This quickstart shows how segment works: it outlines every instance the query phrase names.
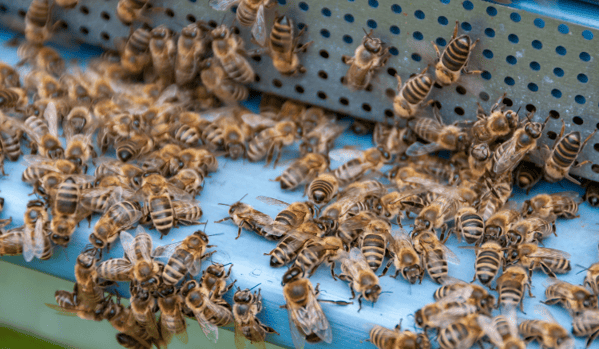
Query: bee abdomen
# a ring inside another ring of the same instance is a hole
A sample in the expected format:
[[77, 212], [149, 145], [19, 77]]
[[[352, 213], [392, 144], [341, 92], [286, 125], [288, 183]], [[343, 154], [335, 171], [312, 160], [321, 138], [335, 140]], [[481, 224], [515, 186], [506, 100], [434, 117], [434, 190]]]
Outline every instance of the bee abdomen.
[[131, 36], [128, 43], [129, 47], [137, 53], [142, 53], [148, 50], [151, 37], [151, 32], [145, 29], [137, 28]]
[[567, 167], [571, 166], [574, 162], [581, 148], [580, 133], [578, 132], [572, 132], [560, 141], [556, 147], [555, 151], [553, 153], [553, 159], [556, 164], [561, 167]]
[[197, 144], [200, 139], [200, 135], [197, 128], [187, 125], [183, 125], [175, 131], [175, 139], [183, 143], [188, 145], [192, 145]]
[[477, 255], [476, 266], [476, 272], [477, 276], [481, 283], [486, 284], [492, 281], [492, 279], [496, 276], [499, 269], [499, 263], [501, 257], [498, 252], [494, 251], [482, 251]]
[[431, 258], [426, 258], [427, 260], [426, 264], [429, 275], [435, 282], [439, 282], [448, 275], [448, 265], [442, 250], [434, 250], [427, 253], [434, 253], [438, 257], [433, 260], [429, 259]]
[[423, 76], [423, 77], [415, 79], [410, 79], [407, 83], [402, 90], [402, 94], [405, 99], [411, 104], [418, 104], [424, 100], [432, 88], [433, 82], [431, 78], [427, 76]]
[[441, 58], [442, 64], [450, 70], [456, 72], [460, 71], [466, 62], [468, 55], [470, 51], [470, 39], [467, 35], [462, 35], [449, 43], [443, 54]]
[[60, 185], [56, 195], [56, 201], [55, 203], [57, 211], [62, 214], [74, 214], [77, 208], [79, 200], [79, 187], [72, 178], [68, 178]]
[[37, 26], [42, 27], [46, 25], [48, 18], [48, 14], [50, 7], [48, 0], [36, 0], [31, 3], [29, 8], [26, 14], [26, 20]]
[[165, 283], [169, 285], [175, 285], [184, 277], [188, 270], [188, 263], [193, 257], [190, 253], [180, 248], [178, 248], [169, 259], [164, 269], [162, 276]]
[[471, 244], [476, 242], [483, 234], [484, 228], [484, 222], [479, 215], [467, 215], [461, 218], [463, 219], [462, 223], [463, 234], [467, 243]]
[[241, 25], [245, 26], [249, 26], [253, 25], [256, 19], [257, 10], [257, 6], [255, 9], [251, 8], [247, 5], [245, 1], [241, 1], [237, 9], [236, 16], [237, 14], [237, 19], [240, 23]]
[[459, 323], [453, 323], [439, 332], [438, 341], [441, 348], [462, 348], [461, 342], [468, 337], [469, 330], [464, 324], [457, 322]]
[[374, 271], [378, 270], [381, 264], [385, 254], [386, 248], [386, 242], [384, 238], [377, 234], [367, 234], [363, 237], [362, 244], [362, 252], [371, 269]]
[[523, 294], [521, 290], [514, 285], [510, 286], [502, 287], [499, 291], [499, 300], [502, 305], [508, 305], [515, 306], [519, 304], [522, 298]]

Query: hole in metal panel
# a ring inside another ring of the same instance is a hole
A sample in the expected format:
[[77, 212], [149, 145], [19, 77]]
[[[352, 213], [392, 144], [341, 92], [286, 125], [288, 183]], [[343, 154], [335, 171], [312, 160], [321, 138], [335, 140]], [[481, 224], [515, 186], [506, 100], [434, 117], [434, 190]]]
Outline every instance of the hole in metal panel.
[[102, 12], [101, 13], [101, 18], [107, 21], [109, 21], [111, 17], [110, 18], [110, 14], [104, 11]]
[[568, 34], [570, 32], [569, 27], [565, 24], [562, 24], [558, 25], [558, 31], [563, 34]]
[[503, 98], [502, 103], [506, 105], [508, 107], [512, 107], [513, 105], [513, 101], [509, 98]]
[[593, 146], [594, 150], [598, 152], [599, 152], [599, 143], [595, 143]]
[[532, 104], [527, 104], [525, 108], [529, 113], [537, 112], [536, 111], [536, 107]]
[[591, 57], [589, 53], [585, 52], [581, 52], [579, 56], [579, 57], [582, 61], [586, 62], [590, 61]]
[[377, 8], [379, 5], [378, 1], [376, 0], [368, 0], [368, 3], [370, 7]]
[[556, 53], [561, 56], [562, 56], [566, 55], [567, 51], [566, 48], [560, 45], [556, 47]]
[[549, 112], [549, 116], [554, 119], [559, 119], [560, 117], [560, 113], [555, 110], [550, 110]]
[[530, 67], [531, 69], [536, 71], [540, 70], [541, 67], [539, 63], [535, 61], [534, 61], [530, 63]]
[[595, 164], [594, 163], [591, 167], [591, 170], [596, 173], [599, 173], [599, 165]]
[[513, 55], [508, 55], [506, 58], [507, 63], [511, 65], [515, 65], [517, 62], [517, 61], [516, 57], [512, 56]]
[[320, 49], [319, 54], [322, 58], [328, 59], [329, 57], [329, 55], [327, 51], [325, 50], [321, 50]]
[[564, 72], [562, 68], [556, 67], [555, 69], [554, 67], [553, 73], [558, 77], [562, 77], [564, 76]]
[[322, 14], [326, 17], [330, 17], [332, 15], [331, 10], [327, 8], [323, 8], [321, 11]]
[[465, 88], [463, 86], [459, 85], [456, 88], [456, 92], [461, 95], [465, 95], [467, 92]]
[[325, 71], [321, 70], [318, 72], [318, 76], [323, 79], [327, 79], [328, 77], [327, 73]]
[[389, 53], [390, 53], [395, 56], [396, 56], [400, 53], [399, 52], [397, 48], [392, 46], [392, 47], [389, 48]]
[[340, 104], [345, 105], [345, 106], [349, 105], [349, 100], [347, 98], [343, 97], [342, 96], [339, 100]]
[[83, 26], [82, 25], [79, 29], [80, 32], [84, 35], [88, 35], [89, 33], [89, 32], [88, 28], [87, 28]]
[[321, 29], [320, 32], [321, 36], [323, 36], [325, 38], [329, 38], [330, 36], [330, 32], [326, 29]]
[[471, 31], [472, 27], [470, 23], [466, 22], [462, 22], [461, 24], [461, 28], [465, 31]]
[[377, 22], [375, 20], [369, 19], [367, 22], [367, 26], [372, 29], [376, 29], [377, 27]]
[[422, 40], [423, 40], [424, 37], [422, 33], [418, 31], [414, 31], [413, 34], [413, 38], [419, 41]]
[[491, 28], [486, 28], [484, 32], [485, 34], [486, 35], [491, 38], [495, 37], [495, 31]]
[[432, 107], [433, 106], [440, 110], [442, 109], [442, 105], [441, 104], [438, 100], [434, 100], [432, 103]]
[[398, 27], [394, 25], [393, 24], [390, 28], [390, 32], [393, 34], [398, 35], [400, 34], [400, 30], [399, 27]]
[[394, 13], [399, 14], [403, 11], [402, 10], [401, 6], [397, 4], [393, 4], [391, 7], [391, 9]]
[[492, 77], [492, 75], [487, 71], [483, 71], [483, 73], [481, 75], [482, 78], [486, 80], [490, 80]]
[[304, 11], [308, 11], [309, 7], [307, 3], [303, 2], [300, 2], [298, 5], [301, 10]]
[[510, 19], [513, 21], [517, 23], [521, 21], [521, 17], [519, 13], [514, 12], [510, 14]]
[[544, 20], [540, 18], [536, 18], [533, 22], [535, 26], [542, 29], [543, 27], [544, 29], [545, 24]]
[[579, 82], [583, 83], [587, 83], [588, 81], [588, 76], [584, 74], [580, 73], [582, 74], [578, 74], [577, 79]]
[[583, 124], [583, 120], [580, 116], [576, 116], [572, 118], [573, 122], [577, 125], [581, 125]]
[[591, 31], [587, 30], [583, 30], [582, 33], [583, 38], [587, 40], [592, 40], [594, 36], [594, 35]]
[[255, 82], [260, 82], [261, 78], [257, 73], [255, 76]]
[[443, 46], [443, 48], [446, 44], [446, 40], [444, 38], [440, 37], [436, 39], [436, 44], [439, 46]]
[[491, 98], [490, 97], [485, 91], [479, 93], [479, 98], [484, 101], [486, 102], [487, 101]]
[[26, 11], [22, 9], [19, 9], [17, 12], [20, 17], [24, 18], [26, 15]]
[[196, 21], [196, 17], [191, 14], [188, 14], [186, 17], [187, 20], [191, 23], [195, 23]]
[[0, 11], [1, 13], [5, 13], [9, 10], [8, 9], [4, 4], [0, 4]]
[[213, 28], [216, 28], [218, 24], [217, 23], [216, 21], [212, 20], [211, 19], [208, 23], [209, 26]]
[[277, 88], [281, 88], [283, 84], [282, 83], [281, 81], [277, 79], [273, 79], [272, 84]]
[[110, 40], [110, 35], [108, 33], [104, 32], [103, 31], [100, 35], [103, 40], [108, 41]]
[[373, 90], [373, 86], [370, 82], [365, 88], [365, 91], [370, 92]]
[[[442, 86], [437, 82], [436, 81], [433, 85], [433, 87], [434, 87], [438, 89], [442, 89], [444, 87]], [[412, 77], [411, 75], [410, 78]], [[414, 73], [413, 75], [415, 75]]]
[[353, 23], [355, 19], [354, 20], [354, 16], [350, 14], [345, 14], [344, 17], [345, 21], [347, 21], [349, 23]]
[[368, 103], [364, 103], [363, 105], [362, 103], [362, 109], [367, 112], [371, 112], [371, 107]]
[[465, 113], [464, 109], [460, 107], [456, 107], [455, 109], [454, 107], [454, 111], [456, 114], [461, 116], [465, 114]]
[[387, 118], [393, 118], [394, 116], [393, 111], [389, 109], [385, 109], [384, 113]]
[[484, 51], [483, 49], [483, 53], [482, 51], [484, 57], [488, 59], [492, 59], [493, 57], [493, 52], [491, 50], [487, 49], [485, 49]]
[[88, 13], [90, 12], [88, 7], [86, 6], [81, 6], [80, 9], [79, 9], [82, 14], [86, 15], [90, 14]]
[[486, 10], [487, 14], [492, 17], [497, 15], [497, 10], [496, 8], [492, 6], [488, 6]]
[[580, 95], [576, 95], [575, 98], [575, 102], [579, 104], [585, 104], [586, 102], [586, 98], [584, 96]]
[[541, 41], [537, 40], [533, 40], [532, 43], [532, 47], [538, 50], [542, 49], [543, 45], [542, 45]]
[[558, 99], [561, 98], [562, 94], [562, 92], [558, 89], [553, 89], [551, 92], [552, 96]]
[[388, 67], [387, 72], [390, 76], [394, 76], [397, 75], [397, 71], [393, 68], [389, 68]]
[[259, 62], [260, 62], [262, 58], [260, 57], [262, 56], [253, 56], [251, 57], [254, 61]]
[[507, 85], [512, 86], [515, 84], [515, 80], [511, 77], [509, 77], [509, 76], [505, 78], [504, 81]]
[[438, 22], [439, 24], [444, 26], [448, 24], [448, 19], [444, 16], [439, 16], [438, 18]]
[[519, 37], [515, 34], [510, 34], [509, 36], [508, 34], [508, 39], [511, 43], [516, 44], [519, 42]]
[[416, 10], [414, 14], [417, 19], [421, 20], [425, 18], [425, 15], [423, 11], [419, 10]]
[[169, 8], [168, 7], [165, 11], [165, 13], [167, 16], [172, 18], [175, 17], [175, 14], [173, 10]]
[[555, 140], [557, 138], [557, 134], [553, 131], [548, 131], [547, 134], [548, 138], [552, 140]]
[[474, 7], [473, 3], [471, 1], [467, 0], [462, 3], [462, 4], [465, 10], [469, 11], [473, 9]]
[[393, 99], [394, 99], [396, 95], [396, 91], [395, 90], [391, 88], [387, 88], [385, 91], [385, 94], [388, 98]]
[[537, 92], [538, 90], [538, 85], [534, 83], [530, 82], [527, 86], [529, 90], [533, 92]]
[[295, 87], [295, 91], [298, 93], [303, 94], [304, 92], [304, 88], [300, 85], [296, 85]]
[[352, 37], [348, 35], [344, 35], [343, 37], [343, 41], [348, 44], [349, 44], [353, 43], [353, 39]]
[[414, 52], [411, 56], [412, 60], [416, 61], [417, 62], [421, 61], [421, 56], [419, 54], [415, 53]]
[[326, 93], [325, 93], [322, 91], [318, 91], [317, 94], [318, 98], [323, 100], [327, 99], [327, 97]]

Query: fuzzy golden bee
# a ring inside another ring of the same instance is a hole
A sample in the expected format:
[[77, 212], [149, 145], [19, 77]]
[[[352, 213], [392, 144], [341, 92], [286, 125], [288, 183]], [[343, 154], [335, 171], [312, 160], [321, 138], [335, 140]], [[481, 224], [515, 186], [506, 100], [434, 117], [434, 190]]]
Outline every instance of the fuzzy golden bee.
[[393, 100], [393, 108], [395, 113], [399, 118], [406, 119], [410, 119], [416, 116], [416, 113], [423, 107], [432, 104], [434, 100], [424, 101], [431, 92], [434, 82], [433, 78], [428, 73], [427, 75], [428, 65], [422, 72], [412, 77], [403, 85], [401, 78], [398, 74], [395, 75], [398, 81], [397, 94]]
[[366, 89], [370, 83], [376, 71], [385, 65], [390, 56], [389, 48], [385, 46], [381, 39], [372, 37], [373, 29], [365, 35], [360, 46], [356, 49], [353, 57], [342, 55], [342, 63], [350, 66], [344, 78], [344, 84], [351, 88], [356, 90], [361, 89]]

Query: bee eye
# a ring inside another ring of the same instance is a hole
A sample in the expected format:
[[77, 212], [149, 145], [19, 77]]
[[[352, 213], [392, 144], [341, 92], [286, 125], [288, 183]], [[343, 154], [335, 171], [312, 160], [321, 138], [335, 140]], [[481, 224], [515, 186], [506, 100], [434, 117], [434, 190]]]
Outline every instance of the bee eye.
[[428, 221], [425, 221], [425, 226], [426, 228], [430, 228], [430, 221], [426, 220]]
[[512, 257], [513, 258], [517, 258], [518, 257], [518, 253], [519, 252], [515, 251], [514, 252], [513, 251], [511, 255]]
[[409, 268], [408, 267], [404, 267], [403, 271], [404, 273], [408, 273], [409, 272]]

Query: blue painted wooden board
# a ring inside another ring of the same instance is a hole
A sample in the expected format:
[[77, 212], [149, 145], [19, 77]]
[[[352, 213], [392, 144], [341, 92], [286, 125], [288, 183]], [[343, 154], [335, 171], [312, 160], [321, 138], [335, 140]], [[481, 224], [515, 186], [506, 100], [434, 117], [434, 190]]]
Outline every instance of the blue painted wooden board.
[[[206, 180], [205, 187], [198, 198], [204, 211], [203, 220], [209, 220], [207, 234], [223, 234], [211, 237], [210, 243], [218, 245], [213, 261], [234, 264], [232, 276], [241, 288], [252, 287], [260, 283], [265, 306], [260, 318], [266, 323], [274, 327], [281, 335], [269, 336], [268, 341], [288, 347], [292, 346], [286, 310], [278, 307], [284, 303], [280, 281], [285, 269], [274, 269], [269, 266], [269, 257], [262, 254], [271, 250], [276, 245], [250, 232], [244, 231], [238, 240], [234, 240], [238, 228], [231, 223], [216, 224], [212, 222], [227, 216], [227, 208], [217, 203], [232, 203], [247, 195], [244, 201], [274, 217], [277, 213], [277, 207], [267, 205], [255, 199], [259, 195], [266, 195], [288, 202], [302, 200], [302, 190], [284, 192], [279, 187], [279, 183], [271, 181], [285, 169], [284, 165], [275, 169], [263, 167], [263, 163], [253, 163], [219, 158], [219, 170]], [[361, 348], [372, 347], [369, 343], [360, 342], [368, 337], [368, 331], [373, 323], [392, 327], [402, 318], [404, 328], [414, 328], [413, 318], [407, 316], [433, 300], [432, 293], [439, 286], [426, 277], [421, 285], [411, 286], [403, 280], [385, 277], [380, 280], [383, 290], [393, 292], [383, 294], [373, 307], [367, 302], [359, 314], [357, 304], [344, 307], [327, 304], [321, 305], [333, 328], [334, 342], [330, 345], [319, 344], [312, 347], [334, 348]], [[564, 250], [572, 254], [572, 265], [579, 264], [587, 266], [597, 260], [597, 225], [599, 218], [597, 211], [584, 204], [580, 208], [581, 219], [558, 221], [557, 237], [548, 238], [545, 246]], [[56, 248], [51, 260], [41, 262], [37, 260], [27, 263], [20, 257], [1, 257], [4, 260], [69, 280], [74, 280], [73, 271], [76, 256], [87, 243], [90, 230], [86, 222], [82, 222], [68, 248]], [[5, 209], [0, 218], [14, 217], [12, 227], [23, 224], [22, 216], [32, 188], [20, 181], [25, 164], [6, 161], [6, 171], [11, 175], [0, 178], [0, 195], [6, 199]], [[328, 268], [321, 268], [312, 278], [313, 284], [320, 283], [323, 299], [348, 300], [350, 296], [349, 286], [343, 281], [332, 281]], [[450, 275], [467, 281], [471, 280], [474, 273], [474, 254], [472, 250], [459, 249], [456, 240], [452, 238], [446, 245], [462, 260], [459, 266], [450, 265]], [[533, 292], [536, 298], [524, 300], [527, 315], [519, 314], [526, 318], [534, 317], [533, 306], [544, 299], [544, 275], [536, 271], [533, 277]], [[162, 240], [158, 239], [159, 235], [155, 230], [150, 231], [156, 245], [180, 241], [197, 229], [196, 227], [183, 227], [173, 230]], [[335, 144], [339, 147], [350, 145], [365, 149], [372, 146], [370, 136], [357, 136], [347, 132]], [[544, 183], [534, 188], [531, 194], [569, 190], [576, 190], [582, 193], [582, 189], [567, 183], [550, 185]], [[551, 307], [552, 313], [566, 328], [570, 328], [570, 319], [565, 311], [557, 307]], [[16, 50], [5, 48], [0, 53], [0, 59], [12, 64], [17, 61]], [[581, 283], [585, 274], [576, 275], [576, 266], [573, 271], [559, 278], [572, 283]], [[297, 146], [285, 150], [282, 161], [294, 159], [298, 156]], [[75, 51], [63, 51], [66, 57], [88, 58], [91, 54]], [[120, 257], [124, 253], [118, 242], [106, 257]], [[524, 194], [516, 189], [514, 199], [521, 203], [524, 199]], [[246, 103], [255, 110], [257, 104], [257, 97]], [[191, 326], [188, 331], [200, 331], [199, 326]], [[578, 340], [577, 347], [584, 347], [584, 341]], [[128, 294], [124, 285], [119, 291], [123, 294]], [[6, 40], [9, 36], [0, 34], [0, 39]], [[341, 165], [333, 161], [331, 168]], [[98, 220], [95, 216], [91, 226]], [[231, 301], [232, 293], [226, 296]]]

